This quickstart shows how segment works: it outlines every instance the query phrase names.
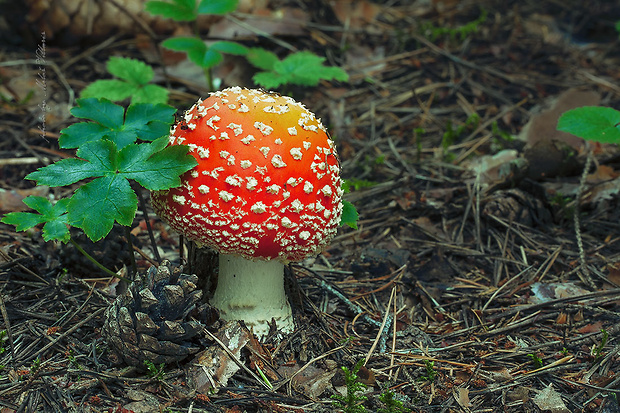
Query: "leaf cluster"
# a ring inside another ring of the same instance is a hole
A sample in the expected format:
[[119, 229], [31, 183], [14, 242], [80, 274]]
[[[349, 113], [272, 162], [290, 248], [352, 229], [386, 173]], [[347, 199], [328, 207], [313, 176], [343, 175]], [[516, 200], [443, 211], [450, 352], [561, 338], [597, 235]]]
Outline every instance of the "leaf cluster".
[[104, 98], [114, 101], [121, 101], [131, 96], [131, 103], [160, 103], [165, 104], [168, 100], [168, 90], [158, 85], [148, 83], [154, 78], [154, 72], [152, 67], [141, 61], [132, 58], [116, 57], [111, 57], [108, 61], [106, 65], [108, 72], [118, 79], [104, 79], [95, 81], [86, 87], [81, 93], [81, 98]]
[[338, 67], [324, 66], [325, 59], [314, 54], [308, 51], [302, 51], [294, 53], [281, 60], [273, 53], [261, 48], [253, 48], [247, 55], [248, 61], [262, 71], [254, 75], [253, 79], [255, 83], [265, 88], [270, 89], [276, 88], [282, 85], [291, 84], [303, 86], [316, 86], [322, 80], [329, 80], [348, 81], [348, 75], [345, 71]]
[[[334, 80], [345, 81], [349, 78], [345, 71], [337, 67], [330, 67], [323, 64], [325, 59], [307, 51], [294, 53], [281, 60], [273, 53], [262, 48], [248, 48], [238, 43], [229, 41], [218, 41], [207, 44], [197, 35], [173, 37], [164, 41], [161, 46], [172, 50], [186, 53], [191, 62], [204, 69], [208, 70], [223, 61], [223, 54], [245, 56], [251, 64], [262, 70], [253, 77], [255, 83], [267, 89], [273, 89], [282, 85], [291, 84], [305, 86], [316, 86], [322, 80]], [[169, 2], [157, 0], [146, 2], [146, 10], [152, 14], [172, 19], [176, 21], [190, 21], [195, 22], [199, 15], [203, 14], [222, 15], [232, 12], [237, 8], [238, 0], [203, 0], [199, 2], [192, 0], [173, 0]]]
[[[243, 55], [248, 53], [249, 49], [242, 45], [235, 42], [225, 41], [217, 41], [208, 45], [197, 36], [180, 36], [167, 39], [161, 45], [168, 49], [180, 52], [185, 52], [193, 63], [204, 69], [208, 69], [220, 63], [224, 59], [222, 54]], [[238, 0], [203, 0], [199, 2], [192, 0], [175, 0], [168, 2], [158, 0], [146, 2], [145, 9], [152, 14], [179, 21], [188, 21], [195, 22], [199, 15], [223, 15], [234, 11], [238, 5]]]
[[137, 208], [137, 196], [130, 184], [131, 180], [150, 190], [163, 190], [181, 185], [180, 175], [196, 166], [196, 160], [188, 153], [188, 147], [180, 145], [167, 146], [169, 128], [173, 120], [174, 108], [166, 105], [140, 104], [131, 105], [127, 110], [105, 99], [78, 99], [78, 106], [71, 110], [72, 115], [89, 121], [74, 124], [62, 131], [59, 140], [60, 148], [77, 148], [77, 158], [64, 159], [40, 169], [26, 176], [26, 179], [35, 180], [37, 184], [55, 187], [71, 185], [81, 181], [87, 181], [78, 187], [70, 198], [64, 198], [53, 204], [46, 198], [30, 196], [23, 201], [37, 213], [23, 212], [9, 213], [3, 217], [2, 222], [14, 225], [19, 232], [43, 223], [43, 240], [57, 240], [65, 242], [69, 240], [68, 225], [81, 228], [91, 240], [98, 241], [107, 235], [115, 222], [126, 226], [132, 224]]

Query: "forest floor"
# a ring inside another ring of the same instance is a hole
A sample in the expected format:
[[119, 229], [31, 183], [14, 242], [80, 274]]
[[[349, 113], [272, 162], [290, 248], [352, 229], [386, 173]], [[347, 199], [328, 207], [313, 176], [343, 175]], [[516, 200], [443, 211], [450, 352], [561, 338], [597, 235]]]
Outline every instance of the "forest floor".
[[[242, 36], [232, 38], [247, 45], [260, 44], [283, 55], [287, 52], [270, 40], [278, 38], [300, 50], [312, 50], [348, 72], [349, 82], [322, 82], [319, 87], [288, 90], [320, 116], [337, 143], [343, 175], [353, 189], [345, 196], [361, 214], [357, 231], [344, 226], [322, 256], [291, 266], [300, 294], [292, 302], [298, 329], [280, 342], [260, 343], [250, 339], [238, 354], [241, 366], [231, 363], [217, 342], [203, 336], [195, 342], [210, 347], [234, 373], [215, 391], [198, 392], [187, 377], [192, 358], [149, 371], [120, 364], [101, 337], [105, 311], [115, 299], [115, 281], [83, 260], [70, 244], [44, 243], [39, 230], [16, 233], [14, 226], [0, 226], [0, 331], [0, 412], [288, 412], [339, 412], [331, 396], [347, 390], [341, 367], [351, 368], [364, 359], [358, 380], [366, 385], [345, 412], [619, 412], [620, 374], [620, 208], [620, 157], [616, 146], [589, 143], [556, 131], [557, 118], [566, 110], [587, 104], [620, 108], [620, 39], [614, 26], [620, 19], [620, 7], [611, 1], [392, 1], [387, 5], [362, 0], [334, 2], [272, 2], [271, 14], [236, 14], [239, 19], [263, 19], [277, 27], [268, 37]], [[31, 194], [61, 196], [57, 189], [37, 188], [23, 177], [45, 164], [74, 155], [57, 147], [60, 130], [76, 121], [67, 112], [85, 85], [106, 75], [105, 64], [111, 55], [146, 60], [156, 68], [157, 81], [171, 88], [171, 104], [183, 111], [207, 91], [182, 70], [165, 80], [149, 37], [140, 32], [67, 42], [49, 34], [42, 42], [35, 27], [31, 41], [14, 33], [0, 50], [0, 146], [1, 212], [24, 210], [20, 199]], [[93, 246], [76, 232], [76, 238], [107, 267], [124, 274], [129, 262], [121, 229]], [[215, 73], [223, 85], [251, 86], [252, 67], [240, 59], [227, 59]], [[141, 212], [132, 226], [139, 273], [156, 264]], [[151, 213], [156, 240], [163, 256], [179, 266], [178, 239]], [[45, 89], [41, 89], [37, 49], [46, 49]], [[402, 408], [384, 404], [390, 395], [403, 404]], [[49, 107], [42, 125], [41, 105]], [[277, 25], [283, 14], [289, 25]], [[217, 335], [217, 322], [208, 330]]]

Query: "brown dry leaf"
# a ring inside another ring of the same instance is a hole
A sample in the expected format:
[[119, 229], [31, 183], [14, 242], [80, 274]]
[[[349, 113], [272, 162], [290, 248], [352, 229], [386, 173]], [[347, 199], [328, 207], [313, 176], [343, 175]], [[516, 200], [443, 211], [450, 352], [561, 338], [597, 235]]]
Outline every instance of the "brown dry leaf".
[[620, 284], [620, 262], [616, 262], [614, 263], [610, 263], [607, 265], [608, 273], [607, 277], [609, 281], [615, 284]]
[[[300, 391], [312, 399], [317, 400], [331, 384], [331, 380], [337, 372], [337, 368], [330, 371], [326, 371], [310, 365], [301, 372], [293, 377], [292, 382], [293, 386], [296, 390]], [[278, 368], [278, 372], [287, 379], [300, 370], [301, 366], [297, 364], [291, 366], [284, 365]]]
[[531, 285], [532, 296], [530, 296], [529, 301], [531, 303], [541, 303], [556, 299], [580, 296], [590, 292], [570, 282], [556, 283], [552, 283], [536, 282]]
[[456, 401], [462, 409], [468, 410], [468, 409], [471, 405], [471, 403], [469, 397], [469, 389], [460, 387], [455, 389], [454, 390], [454, 397]]
[[[188, 381], [192, 384], [192, 388], [201, 393], [208, 393], [212, 391], [216, 391], [220, 387], [225, 387], [228, 381], [240, 368], [217, 343], [213, 343], [212, 345], [201, 352], [193, 359], [188, 370]], [[218, 337], [235, 357], [240, 358], [242, 349], [250, 342], [251, 335], [247, 328], [240, 325], [237, 321], [227, 323], [214, 334]]]
[[489, 367], [488, 369], [484, 369], [481, 374], [484, 376], [487, 381], [496, 382], [503, 382], [511, 380], [515, 377], [511, 374], [506, 367], [496, 367], [498, 368]]
[[579, 333], [583, 334], [596, 332], [600, 332], [603, 327], [603, 326], [602, 322], [598, 321], [597, 322], [589, 324], [577, 330]]
[[330, 4], [336, 16], [342, 24], [354, 29], [359, 29], [374, 21], [382, 8], [378, 5], [366, 0], [331, 0]]
[[422, 229], [438, 239], [445, 240], [449, 239], [443, 230], [438, 226], [436, 222], [435, 223], [428, 217], [423, 216], [413, 220], [414, 223]]
[[0, 189], [0, 211], [4, 213], [26, 211], [31, 210], [21, 201], [28, 196], [46, 196], [49, 192], [49, 187], [43, 186], [37, 186], [31, 189], [16, 189], [12, 190]]
[[211, 33], [216, 33], [218, 38], [230, 40], [236, 40], [256, 37], [257, 33], [268, 34], [274, 36], [300, 36], [305, 34], [305, 22], [309, 20], [308, 14], [299, 8], [284, 7], [275, 11], [264, 8], [252, 11], [252, 15], [247, 16], [242, 20], [248, 27], [243, 27], [231, 20], [227, 19], [223, 19], [213, 24], [210, 30]]
[[605, 165], [598, 165], [598, 166], [595, 172], [587, 176], [586, 181], [589, 184], [595, 184], [612, 180], [620, 176], [620, 173], [609, 166]]
[[610, 180], [600, 183], [589, 190], [584, 196], [581, 203], [587, 204], [591, 204], [595, 206], [603, 201], [615, 199], [620, 191], [620, 178], [615, 178], [617, 179]]
[[535, 404], [539, 408], [543, 411], [553, 413], [569, 413], [570, 411], [566, 406], [563, 401], [559, 393], [555, 390], [553, 388], [552, 384], [548, 384], [550, 385], [536, 394], [532, 399]]

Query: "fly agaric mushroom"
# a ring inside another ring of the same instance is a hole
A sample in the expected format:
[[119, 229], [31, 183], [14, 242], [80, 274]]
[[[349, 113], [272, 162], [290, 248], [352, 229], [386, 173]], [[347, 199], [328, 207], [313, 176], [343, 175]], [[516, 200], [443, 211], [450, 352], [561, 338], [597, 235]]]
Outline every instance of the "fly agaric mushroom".
[[211, 247], [219, 252], [219, 273], [217, 286], [211, 303], [225, 320], [243, 320], [260, 337], [269, 332], [269, 323], [274, 319], [280, 331], [289, 332], [294, 329], [290, 306], [284, 292], [284, 265], [321, 252], [336, 233], [342, 213], [342, 193], [339, 162], [334, 144], [318, 118], [295, 99], [270, 92], [235, 87], [212, 93], [205, 101], [199, 100], [171, 130], [170, 145], [185, 144], [199, 163], [194, 169], [181, 176], [181, 187], [151, 193], [154, 211], [173, 228], [201, 246]]

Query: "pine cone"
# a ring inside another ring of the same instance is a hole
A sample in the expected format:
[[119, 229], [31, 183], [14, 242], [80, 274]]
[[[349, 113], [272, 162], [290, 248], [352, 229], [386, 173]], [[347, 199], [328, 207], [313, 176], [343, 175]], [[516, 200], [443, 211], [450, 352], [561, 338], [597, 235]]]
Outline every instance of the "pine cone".
[[177, 362], [198, 351], [198, 347], [188, 341], [198, 334], [204, 326], [201, 322], [188, 320], [188, 314], [195, 309], [202, 296], [202, 291], [196, 289], [198, 278], [194, 275], [181, 274], [181, 268], [171, 270], [169, 261], [163, 261], [158, 268], [152, 267], [147, 271], [144, 279], [138, 278], [132, 283], [125, 293], [118, 297], [106, 312], [102, 333], [112, 351], [122, 360], [131, 365], [141, 367], [146, 360], [156, 364]]

